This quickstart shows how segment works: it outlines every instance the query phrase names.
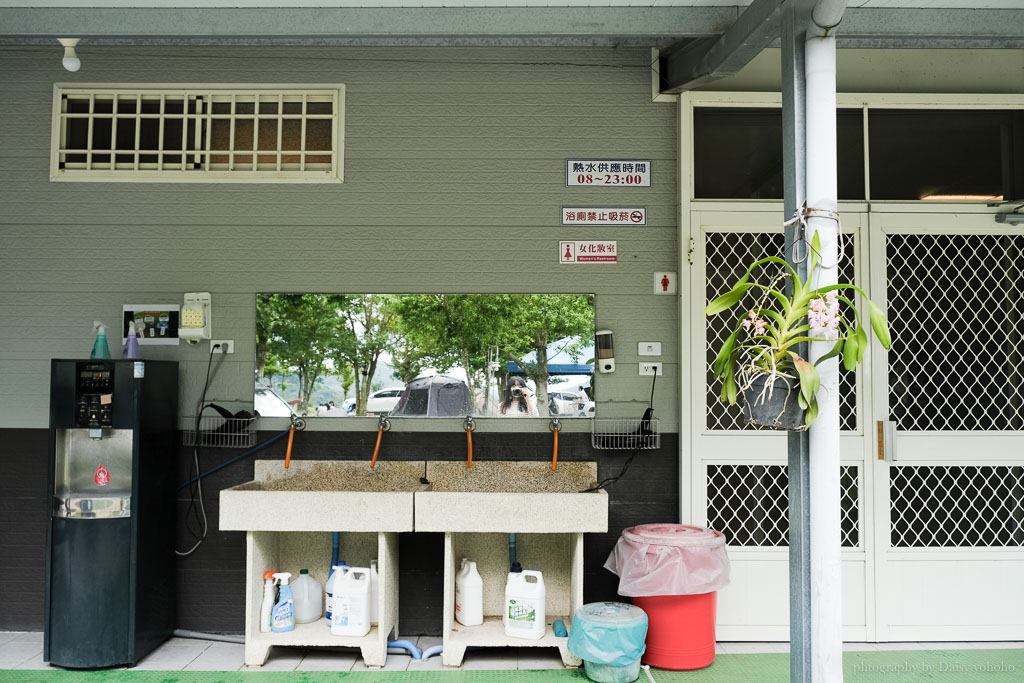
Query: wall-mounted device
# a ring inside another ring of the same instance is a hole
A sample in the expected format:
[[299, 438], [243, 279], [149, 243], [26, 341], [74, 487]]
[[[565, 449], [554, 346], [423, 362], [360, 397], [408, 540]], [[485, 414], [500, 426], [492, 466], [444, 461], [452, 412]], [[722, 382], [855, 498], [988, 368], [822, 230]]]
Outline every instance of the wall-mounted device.
[[185, 293], [181, 312], [180, 325], [178, 332], [179, 339], [184, 340], [191, 344], [196, 344], [200, 339], [211, 339], [211, 296], [209, 292]]
[[598, 371], [602, 373], [609, 373], [614, 372], [615, 368], [613, 337], [612, 331], [608, 330], [599, 330], [595, 332], [595, 340], [596, 360]]

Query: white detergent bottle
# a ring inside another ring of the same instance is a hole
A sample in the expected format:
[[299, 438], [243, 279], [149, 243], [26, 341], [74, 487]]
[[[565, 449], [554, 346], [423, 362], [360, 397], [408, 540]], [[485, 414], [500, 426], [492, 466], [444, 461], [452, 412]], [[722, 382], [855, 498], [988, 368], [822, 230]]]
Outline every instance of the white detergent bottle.
[[295, 626], [294, 600], [291, 589], [288, 584], [291, 574], [287, 572], [273, 574], [273, 578], [279, 581], [279, 593], [278, 600], [274, 607], [271, 626], [272, 632], [283, 632], [292, 631]]
[[295, 619], [297, 623], [309, 623], [319, 620], [323, 615], [323, 606], [324, 594], [323, 589], [318, 581], [309, 575], [308, 569], [301, 569], [299, 577], [295, 580], [291, 586], [294, 598], [295, 612]]
[[370, 621], [371, 625], [377, 625], [379, 622], [379, 577], [377, 569], [377, 560], [372, 560], [370, 564]]
[[455, 617], [458, 622], [467, 626], [475, 626], [483, 623], [483, 614], [482, 579], [479, 573], [475, 562], [463, 560], [462, 567], [456, 576], [455, 583]]
[[505, 632], [507, 636], [535, 640], [543, 637], [546, 630], [546, 591], [541, 572], [525, 570], [517, 574], [511, 572], [506, 585], [505, 598], [505, 608], [503, 616], [505, 620]]
[[334, 588], [331, 633], [335, 635], [358, 637], [366, 635], [371, 629], [369, 612], [370, 604], [370, 573], [368, 568], [351, 567], [337, 579]]
[[276, 599], [276, 589], [274, 577], [275, 572], [271, 570], [263, 573], [264, 585], [264, 593], [260, 611], [260, 632], [271, 632], [272, 615]]
[[330, 628], [332, 621], [333, 599], [334, 587], [339, 576], [343, 574], [347, 570], [347, 566], [346, 562], [342, 561], [332, 567], [327, 583], [325, 585], [325, 617], [326, 625]]

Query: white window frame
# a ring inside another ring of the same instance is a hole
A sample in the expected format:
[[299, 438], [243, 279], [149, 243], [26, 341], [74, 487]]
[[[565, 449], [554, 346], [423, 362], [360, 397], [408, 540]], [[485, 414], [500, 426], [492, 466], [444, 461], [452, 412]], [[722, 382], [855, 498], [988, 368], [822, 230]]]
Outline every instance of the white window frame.
[[[345, 85], [341, 84], [136, 84], [125, 83], [75, 84], [55, 83], [53, 94], [50, 163], [50, 180], [58, 182], [239, 182], [274, 183], [330, 183], [343, 181]], [[92, 162], [92, 122], [96, 117], [91, 104], [89, 113], [69, 114], [63, 111], [64, 95], [112, 98], [136, 98], [135, 112], [118, 115], [112, 112], [112, 138], [116, 138], [117, 120], [135, 119], [135, 149], [94, 151], [111, 157], [101, 168]], [[170, 115], [164, 112], [166, 96], [185, 99], [182, 130], [183, 148], [188, 132], [188, 119], [196, 120], [192, 150], [140, 150], [141, 119], [160, 120], [159, 147], [163, 145], [163, 123]], [[331, 141], [329, 150], [305, 150], [306, 122], [315, 119], [330, 120]], [[88, 148], [71, 150], [66, 147], [65, 121], [75, 118], [89, 120]], [[209, 103], [234, 103], [239, 99], [256, 103], [276, 102], [276, 114], [260, 114], [257, 103], [252, 114], [236, 112], [233, 105], [227, 113], [215, 113]], [[300, 120], [299, 150], [282, 149], [285, 120]], [[250, 149], [235, 149], [235, 120], [253, 121]], [[276, 148], [260, 149], [259, 125], [261, 121], [275, 121], [277, 140]], [[227, 145], [213, 149], [212, 133], [216, 121], [229, 121], [229, 131]], [[331, 103], [331, 114], [311, 114], [307, 112], [307, 101]], [[142, 113], [140, 104], [144, 99], [161, 101], [159, 113]], [[68, 154], [86, 155], [86, 161], [73, 161], [73, 167], [60, 166]], [[302, 102], [301, 113], [284, 113], [285, 102]], [[188, 98], [201, 98], [197, 113], [188, 114]], [[328, 156], [331, 162], [318, 163], [306, 160]], [[117, 156], [132, 155], [132, 162], [118, 161]], [[201, 166], [193, 168], [186, 157], [194, 157]], [[157, 158], [155, 162], [141, 162], [141, 155]], [[181, 158], [180, 162], [164, 161], [164, 155]], [[298, 162], [284, 161], [281, 157], [298, 157]], [[224, 156], [227, 161], [213, 160]]]

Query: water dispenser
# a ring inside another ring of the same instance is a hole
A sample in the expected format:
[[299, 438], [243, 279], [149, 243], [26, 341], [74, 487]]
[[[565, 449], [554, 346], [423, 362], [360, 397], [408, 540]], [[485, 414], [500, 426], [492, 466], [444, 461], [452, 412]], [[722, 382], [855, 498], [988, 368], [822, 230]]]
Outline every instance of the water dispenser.
[[49, 494], [52, 502], [47, 533], [44, 660], [65, 668], [92, 668], [134, 664], [171, 635], [174, 619], [174, 522], [178, 379], [177, 362], [120, 360], [52, 360], [51, 370]]

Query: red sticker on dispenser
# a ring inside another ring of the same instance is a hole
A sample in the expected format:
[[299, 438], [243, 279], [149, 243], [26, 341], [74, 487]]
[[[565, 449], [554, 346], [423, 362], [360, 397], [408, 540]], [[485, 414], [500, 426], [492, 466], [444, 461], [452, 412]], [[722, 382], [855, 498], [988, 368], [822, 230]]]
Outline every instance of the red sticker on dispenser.
[[98, 467], [95, 473], [94, 478], [95, 483], [100, 486], [105, 486], [109, 484], [110, 480], [110, 473], [101, 463]]

